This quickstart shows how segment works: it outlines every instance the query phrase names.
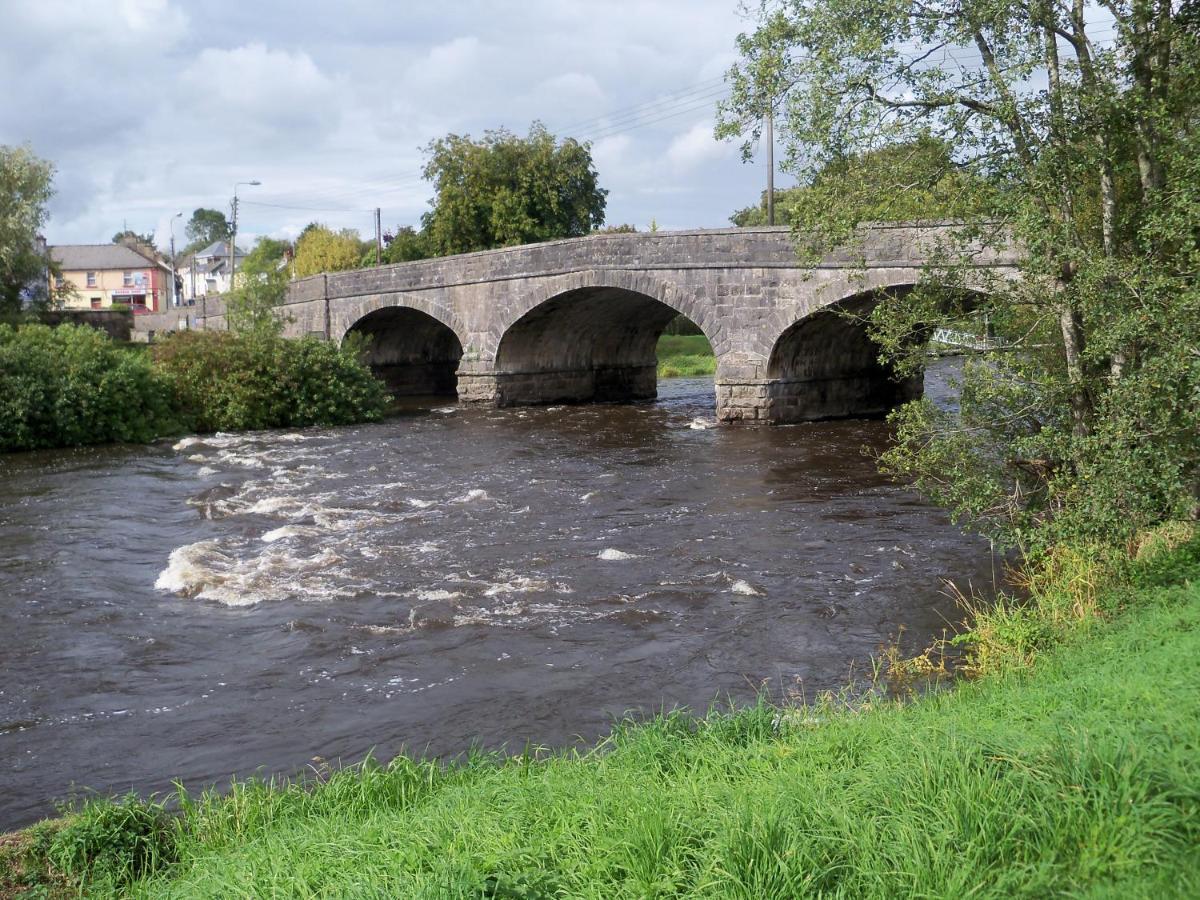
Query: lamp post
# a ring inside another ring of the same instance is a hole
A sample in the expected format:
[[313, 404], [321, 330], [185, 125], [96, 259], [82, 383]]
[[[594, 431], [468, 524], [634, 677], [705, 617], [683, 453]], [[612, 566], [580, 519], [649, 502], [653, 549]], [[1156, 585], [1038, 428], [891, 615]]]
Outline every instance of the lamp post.
[[180, 218], [184, 213], [180, 212], [171, 217], [170, 222], [170, 247], [171, 269], [171, 304], [172, 308], [178, 308], [180, 304], [180, 300], [177, 287], [178, 283], [176, 251], [174, 231], [174, 223], [175, 219]]
[[260, 186], [261, 182], [256, 180], [235, 183], [232, 205], [232, 218], [229, 254], [230, 283], [229, 287], [230, 293], [234, 288], [234, 283], [236, 267], [236, 260], [235, 253], [237, 228], [238, 206], [237, 188], [244, 185], [249, 186]]

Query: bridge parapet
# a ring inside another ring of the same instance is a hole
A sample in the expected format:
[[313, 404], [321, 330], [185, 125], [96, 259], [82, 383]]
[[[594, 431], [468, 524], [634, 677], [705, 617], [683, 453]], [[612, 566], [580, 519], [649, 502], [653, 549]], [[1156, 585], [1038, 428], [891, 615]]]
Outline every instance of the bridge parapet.
[[[402, 291], [415, 291], [605, 268], [644, 270], [716, 269], [753, 267], [795, 269], [799, 267], [791, 231], [785, 227], [757, 227], [642, 233], [602, 234], [328, 274], [329, 299]], [[953, 223], [935, 222], [920, 224], [877, 225], [864, 230], [862, 243], [830, 253], [817, 267], [846, 268], [863, 262], [869, 267], [892, 265], [912, 266], [925, 264], [936, 244], [949, 238], [959, 227]], [[981, 266], [1015, 265], [1018, 259], [1014, 253], [978, 248], [976, 261]], [[287, 302], [298, 303], [314, 299], [316, 277], [294, 283]]]

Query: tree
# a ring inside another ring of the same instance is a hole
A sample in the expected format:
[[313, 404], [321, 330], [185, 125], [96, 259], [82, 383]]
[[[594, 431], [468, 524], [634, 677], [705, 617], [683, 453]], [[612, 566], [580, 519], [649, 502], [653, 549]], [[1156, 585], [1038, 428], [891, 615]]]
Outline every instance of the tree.
[[[913, 140], [884, 146], [851, 156], [832, 158], [814, 173], [807, 184], [775, 192], [776, 223], [790, 225], [806, 211], [822, 210], [834, 203], [860, 221], [892, 222], [916, 220], [959, 219], [989, 212], [989, 198], [985, 183], [971, 183], [978, 177], [956, 165], [948, 144], [925, 132]], [[739, 227], [762, 226], [769, 223], [765, 190], [758, 205], [739, 210], [731, 216], [731, 222]]]
[[237, 273], [237, 285], [228, 298], [226, 316], [229, 330], [241, 334], [263, 337], [278, 337], [287, 321], [277, 311], [285, 300], [289, 278], [288, 267], [283, 264], [292, 247], [288, 241], [264, 236], [258, 239], [254, 247], [243, 259]]
[[[418, 231], [411, 226], [400, 226], [393, 232], [384, 235], [385, 247], [382, 256], [382, 261], [389, 264], [413, 261], [428, 258], [434, 255], [427, 235], [422, 231]], [[370, 251], [371, 260], [373, 264], [373, 251]]]
[[185, 233], [188, 239], [188, 244], [184, 251], [184, 255], [200, 250], [217, 241], [228, 241], [231, 236], [231, 227], [224, 213], [218, 210], [203, 208], [196, 208], [186, 226]]
[[320, 273], [342, 271], [358, 267], [364, 252], [364, 243], [353, 229], [334, 231], [323, 225], [313, 223], [304, 230], [296, 241], [294, 263], [296, 277], [303, 277]]
[[[1115, 34], [1102, 43], [1082, 0], [995, 4], [989, 0], [783, 0], [763, 7], [756, 31], [739, 37], [740, 60], [731, 71], [732, 96], [721, 108], [719, 134], [746, 136], [749, 153], [767, 110], [777, 111], [787, 166], [803, 184], [842, 161], [906, 145], [928, 133], [951, 149], [968, 209], [967, 226], [941, 242], [938, 262], [925, 271], [919, 290], [901, 299], [881, 296], [866, 325], [885, 359], [903, 373], [917, 371], [929, 327], [974, 308], [986, 310], [1016, 349], [967, 366], [958, 414], [920, 400], [896, 413], [897, 443], [881, 462], [996, 537], [1035, 551], [1061, 539], [1117, 541], [1164, 518], [1196, 515], [1200, 480], [1200, 303], [1195, 261], [1200, 255], [1200, 135], [1196, 134], [1200, 52], [1191, 19], [1166, 0], [1103, 0]], [[794, 211], [798, 248], [809, 261], [836, 245], [855, 244], [875, 203], [904, 205], [922, 186], [892, 175], [863, 191], [801, 191]], [[1020, 281], [985, 275], [970, 264], [978, 250], [1016, 243], [1026, 254]]]
[[249, 274], [258, 274], [279, 271], [284, 261], [292, 252], [292, 244], [286, 240], [263, 236], [257, 239], [255, 245], [239, 264], [239, 271]]
[[588, 234], [603, 223], [607, 191], [599, 187], [588, 144], [565, 138], [561, 143], [537, 122], [523, 139], [504, 129], [486, 132], [481, 141], [453, 134], [428, 144], [424, 176], [436, 186], [431, 211], [423, 217], [424, 227], [435, 255], [459, 253]]
[[145, 233], [139, 233], [129, 229], [115, 233], [112, 239], [112, 243], [117, 244], [128, 244], [136, 246], [140, 245], [154, 247], [155, 243], [153, 234]]
[[37, 157], [28, 146], [16, 147], [0, 145], [0, 315], [12, 315], [20, 312], [24, 301], [40, 298], [45, 301], [48, 275], [58, 273], [57, 267], [50, 258], [40, 234], [48, 218], [47, 204], [53, 193], [53, 165]]

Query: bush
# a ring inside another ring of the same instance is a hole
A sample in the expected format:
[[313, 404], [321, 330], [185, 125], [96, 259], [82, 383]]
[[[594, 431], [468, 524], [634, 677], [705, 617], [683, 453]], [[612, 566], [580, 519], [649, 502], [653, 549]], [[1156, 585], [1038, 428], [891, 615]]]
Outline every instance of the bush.
[[174, 861], [176, 827], [160, 802], [142, 800], [131, 794], [119, 800], [94, 800], [66, 819], [60, 827], [44, 831], [41, 839], [33, 842], [30, 861], [34, 866], [63, 876], [71, 883], [87, 882], [124, 886]]
[[0, 451], [8, 451], [114, 442], [144, 442], [175, 429], [168, 385], [154, 370], [146, 355], [127, 352], [100, 331], [84, 326], [64, 325], [57, 328], [33, 324], [17, 328], [0, 324]]
[[354, 342], [341, 347], [312, 338], [290, 340], [266, 333], [186, 332], [171, 335], [154, 346], [155, 367], [170, 383], [181, 415], [189, 427], [200, 432], [347, 424], [380, 419], [389, 404], [385, 388], [360, 360], [360, 347]]

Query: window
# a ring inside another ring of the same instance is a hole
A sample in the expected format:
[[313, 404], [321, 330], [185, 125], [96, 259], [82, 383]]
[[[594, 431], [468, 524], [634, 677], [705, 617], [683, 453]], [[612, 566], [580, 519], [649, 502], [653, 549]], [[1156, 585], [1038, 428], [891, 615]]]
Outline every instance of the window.
[[133, 286], [133, 275], [132, 271], [125, 271], [123, 274], [123, 286]]
[[97, 297], [93, 297], [90, 302], [92, 309], [101, 309], [101, 298]]
[[91, 288], [96, 288], [96, 271], [88, 271], [86, 274], [86, 287]]

